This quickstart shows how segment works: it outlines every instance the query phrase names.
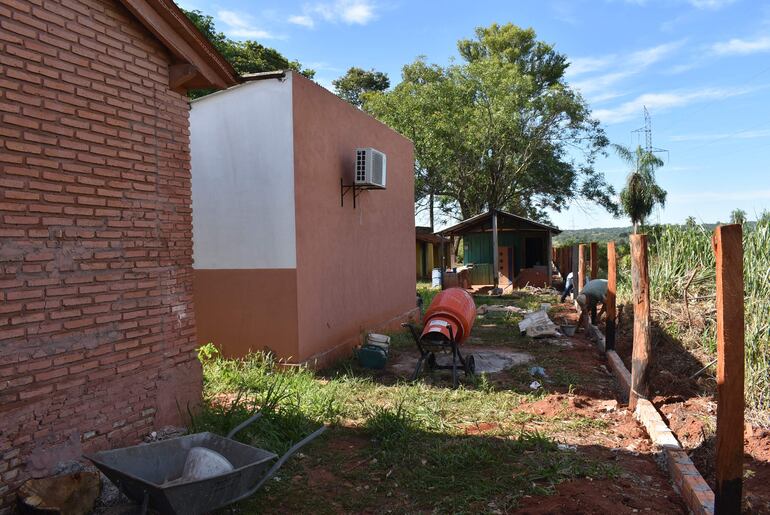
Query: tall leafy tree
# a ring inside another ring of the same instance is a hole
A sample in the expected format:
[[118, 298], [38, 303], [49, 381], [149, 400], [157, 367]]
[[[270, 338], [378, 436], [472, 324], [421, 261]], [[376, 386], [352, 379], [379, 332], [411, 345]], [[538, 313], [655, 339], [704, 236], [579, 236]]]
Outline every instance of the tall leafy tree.
[[339, 78], [332, 81], [336, 94], [342, 98], [355, 106], [360, 107], [362, 103], [361, 95], [367, 92], [379, 92], [387, 90], [390, 86], [390, 81], [387, 74], [373, 70], [366, 70], [356, 67], [351, 67], [345, 74]]
[[[314, 70], [303, 67], [299, 61], [294, 60], [290, 61], [275, 49], [267, 47], [255, 41], [250, 40], [242, 41], [231, 40], [223, 33], [216, 30], [214, 19], [198, 10], [182, 10], [186, 15], [207, 38], [220, 53], [227, 59], [239, 75], [261, 72], [284, 70], [294, 70], [311, 79], [316, 75]], [[190, 97], [196, 98], [210, 93], [214, 90], [195, 90], [190, 92]]]
[[639, 145], [634, 151], [626, 147], [614, 143], [613, 147], [620, 158], [633, 167], [627, 178], [625, 186], [620, 195], [622, 210], [631, 218], [634, 234], [638, 232], [638, 227], [649, 216], [656, 205], [664, 206], [667, 194], [656, 182], [655, 173], [656, 169], [664, 165], [663, 161], [652, 152], [645, 150]]
[[547, 221], [546, 209], [561, 210], [574, 200], [597, 202], [615, 214], [614, 190], [594, 167], [596, 157], [604, 151], [608, 141], [597, 120], [593, 119], [583, 98], [565, 82], [564, 73], [568, 65], [566, 57], [537, 39], [534, 31], [510, 24], [494, 26], [476, 29], [476, 38], [458, 41], [458, 48], [462, 61], [445, 67], [428, 64], [421, 58], [403, 68], [401, 82], [390, 92], [363, 94], [364, 108], [414, 141], [417, 171], [416, 198], [439, 198], [439, 207], [469, 217], [488, 209], [498, 208]]

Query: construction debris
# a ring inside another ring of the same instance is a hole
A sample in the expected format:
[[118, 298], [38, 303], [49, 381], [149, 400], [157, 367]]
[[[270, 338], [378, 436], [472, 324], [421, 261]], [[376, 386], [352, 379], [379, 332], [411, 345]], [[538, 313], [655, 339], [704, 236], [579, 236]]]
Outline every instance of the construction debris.
[[18, 492], [19, 500], [26, 510], [35, 512], [58, 513], [69, 515], [78, 515], [91, 513], [100, 490], [100, 478], [97, 472], [82, 471], [73, 473], [38, 479], [31, 479], [22, 484]]
[[558, 337], [560, 334], [556, 326], [548, 316], [547, 312], [541, 310], [525, 315], [524, 319], [518, 324], [521, 333], [534, 338], [543, 337]]
[[490, 313], [500, 313], [505, 314], [509, 313], [522, 314], [527, 314], [526, 310], [516, 306], [508, 305], [480, 305], [477, 309], [477, 315], [484, 315]]

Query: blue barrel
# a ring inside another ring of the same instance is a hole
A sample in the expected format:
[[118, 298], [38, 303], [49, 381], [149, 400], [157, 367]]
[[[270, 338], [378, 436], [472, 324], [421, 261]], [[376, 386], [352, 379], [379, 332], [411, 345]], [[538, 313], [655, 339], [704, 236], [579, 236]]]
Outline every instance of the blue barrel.
[[442, 273], [440, 268], [434, 268], [432, 271], [432, 276], [431, 287], [434, 288], [441, 288], [442, 284]]

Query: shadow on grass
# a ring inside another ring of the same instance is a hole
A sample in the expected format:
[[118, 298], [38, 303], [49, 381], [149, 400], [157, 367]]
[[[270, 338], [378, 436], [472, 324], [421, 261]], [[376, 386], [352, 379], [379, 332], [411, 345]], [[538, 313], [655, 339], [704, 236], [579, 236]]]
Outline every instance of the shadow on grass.
[[[612, 453], [607, 449], [595, 446], [567, 448], [537, 433], [523, 432], [506, 436], [468, 435], [451, 435], [427, 431], [395, 420], [381, 421], [358, 428], [335, 427], [290, 464], [265, 490], [235, 507], [241, 513], [411, 513], [422, 512], [445, 513], [507, 513], [516, 511], [522, 504], [537, 505], [543, 502], [572, 507], [572, 513], [601, 513], [617, 502], [639, 510], [654, 506], [647, 498], [661, 495], [667, 508], [656, 512], [683, 513], [681, 503], [671, 490], [660, 492], [630, 480], [631, 474], [622, 464], [626, 459], [633, 463], [641, 458], [630, 453]], [[558, 486], [569, 481], [573, 489], [592, 493], [592, 504], [576, 509], [573, 493], [558, 495]], [[644, 457], [648, 470], [656, 471], [652, 458]], [[394, 416], [378, 414], [378, 418]]]

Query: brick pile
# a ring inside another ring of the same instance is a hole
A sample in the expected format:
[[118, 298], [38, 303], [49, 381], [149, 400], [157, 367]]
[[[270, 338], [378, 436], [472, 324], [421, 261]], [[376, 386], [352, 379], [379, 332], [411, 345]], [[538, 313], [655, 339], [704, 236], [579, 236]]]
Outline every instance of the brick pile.
[[192, 301], [192, 244], [188, 114], [188, 102], [168, 88], [169, 53], [118, 2], [110, 0], [0, 0], [0, 513], [11, 503], [14, 489], [27, 477], [48, 474], [59, 462], [78, 458], [83, 452], [133, 443], [155, 426], [180, 422], [177, 406], [199, 398], [201, 374], [194, 355], [195, 331]]

